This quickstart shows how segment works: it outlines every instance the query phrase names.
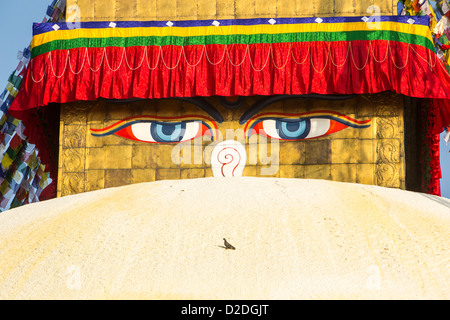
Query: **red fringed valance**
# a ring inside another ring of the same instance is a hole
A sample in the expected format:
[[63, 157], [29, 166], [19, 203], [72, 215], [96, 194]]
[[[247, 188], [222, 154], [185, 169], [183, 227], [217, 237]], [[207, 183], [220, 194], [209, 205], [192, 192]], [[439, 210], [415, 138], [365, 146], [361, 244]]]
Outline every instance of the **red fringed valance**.
[[[10, 111], [15, 112], [46, 105], [53, 102], [62, 103], [80, 100], [145, 98], [149, 99], [158, 98], [204, 96], [235, 96], [293, 94], [355, 94], [374, 93], [391, 90], [404, 95], [423, 98], [450, 98], [450, 81], [445, 69], [430, 50], [421, 46], [383, 40], [369, 41], [337, 42], [315, 42], [303, 44], [219, 45], [194, 46], [81, 48], [53, 51], [36, 57], [32, 60], [23, 86]], [[448, 117], [445, 108], [441, 116]]]

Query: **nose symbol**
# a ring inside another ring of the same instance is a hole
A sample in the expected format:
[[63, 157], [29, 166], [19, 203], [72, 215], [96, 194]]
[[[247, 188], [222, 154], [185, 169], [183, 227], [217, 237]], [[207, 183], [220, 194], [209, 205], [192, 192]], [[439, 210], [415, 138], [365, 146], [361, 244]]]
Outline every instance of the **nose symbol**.
[[242, 176], [244, 167], [245, 167], [247, 154], [246, 154], [245, 148], [240, 142], [233, 140], [228, 140], [220, 143], [213, 149], [211, 156], [211, 164], [213, 172], [214, 177], [237, 177]]

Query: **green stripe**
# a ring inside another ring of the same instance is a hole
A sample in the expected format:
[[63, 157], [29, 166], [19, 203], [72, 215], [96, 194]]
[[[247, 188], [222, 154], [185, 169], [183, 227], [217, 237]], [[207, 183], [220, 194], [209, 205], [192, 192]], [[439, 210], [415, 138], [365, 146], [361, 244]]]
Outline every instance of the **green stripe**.
[[54, 50], [65, 50], [84, 47], [91, 48], [114, 47], [153, 46], [163, 46], [170, 45], [185, 46], [189, 45], [232, 44], [251, 44], [274, 43], [307, 42], [322, 41], [326, 42], [341, 41], [370, 40], [388, 40], [411, 44], [420, 45], [434, 51], [433, 43], [426, 37], [419, 35], [384, 30], [366, 31], [362, 31], [338, 32], [312, 32], [273, 34], [235, 35], [213, 35], [182, 37], [172, 36], [124, 37], [94, 38], [80, 38], [69, 40], [57, 40], [46, 43], [32, 49], [32, 57], [47, 53]]

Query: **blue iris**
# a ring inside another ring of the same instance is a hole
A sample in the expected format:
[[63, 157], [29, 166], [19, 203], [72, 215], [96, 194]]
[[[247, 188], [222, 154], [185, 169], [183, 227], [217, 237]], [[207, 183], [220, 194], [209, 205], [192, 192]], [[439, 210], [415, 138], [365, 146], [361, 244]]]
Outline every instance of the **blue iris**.
[[276, 128], [281, 139], [290, 140], [294, 140], [303, 139], [308, 136], [311, 127], [310, 123], [310, 119], [300, 119], [302, 120], [297, 119], [293, 120], [287, 119], [276, 119]]
[[186, 122], [172, 123], [155, 123], [157, 122], [151, 124], [150, 131], [153, 139], [157, 142], [165, 143], [170, 142], [179, 142], [183, 139], [186, 129]]

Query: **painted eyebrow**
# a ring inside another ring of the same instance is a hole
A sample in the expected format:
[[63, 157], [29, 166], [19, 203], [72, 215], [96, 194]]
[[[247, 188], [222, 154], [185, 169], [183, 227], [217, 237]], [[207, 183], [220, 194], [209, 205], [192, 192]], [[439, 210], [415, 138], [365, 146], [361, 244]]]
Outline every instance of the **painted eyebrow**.
[[[165, 120], [181, 120], [175, 123], [180, 123], [184, 121], [190, 122], [199, 120], [211, 130], [217, 130], [217, 126], [214, 120], [202, 115], [190, 115], [170, 117], [164, 117], [148, 116], [144, 115], [142, 116], [135, 116], [122, 119], [111, 125], [105, 128], [101, 129], [97, 129], [91, 128], [91, 135], [96, 137], [107, 136], [115, 133], [125, 128], [137, 123], [147, 122], [160, 123], [166, 123]], [[211, 122], [212, 126], [211, 125], [207, 122]]]
[[345, 100], [350, 99], [356, 97], [356, 94], [351, 95], [330, 95], [310, 94], [305, 95], [280, 95], [272, 96], [268, 98], [264, 98], [255, 103], [248, 109], [244, 112], [239, 121], [239, 124], [243, 125], [247, 122], [263, 109], [272, 104], [279, 101], [289, 99], [310, 99], [333, 100]]
[[[184, 101], [189, 102], [189, 103], [198, 107], [205, 112], [210, 116], [218, 123], [223, 123], [224, 119], [220, 112], [212, 105], [204, 99], [200, 97], [177, 97], [175, 98], [165, 98], [168, 99], [172, 99]], [[104, 99], [107, 101], [114, 104], [120, 104], [134, 102], [144, 100], [150, 100], [148, 99], [135, 98], [133, 99]], [[165, 100], [164, 99], [154, 99], [157, 100]]]
[[[313, 118], [333, 120], [340, 123], [348, 127], [359, 128], [366, 128], [372, 126], [368, 124], [373, 119], [363, 120], [358, 120], [341, 113], [334, 111], [318, 111], [314, 112], [310, 112], [299, 114], [281, 113], [277, 112], [273, 113], [263, 113], [259, 115], [255, 116], [245, 123], [244, 132], [250, 132], [254, 127], [257, 124], [261, 121], [268, 120], [281, 120], [289, 122], [296, 122], [300, 119], [315, 119]], [[294, 118], [287, 118], [285, 117], [296, 117]]]

